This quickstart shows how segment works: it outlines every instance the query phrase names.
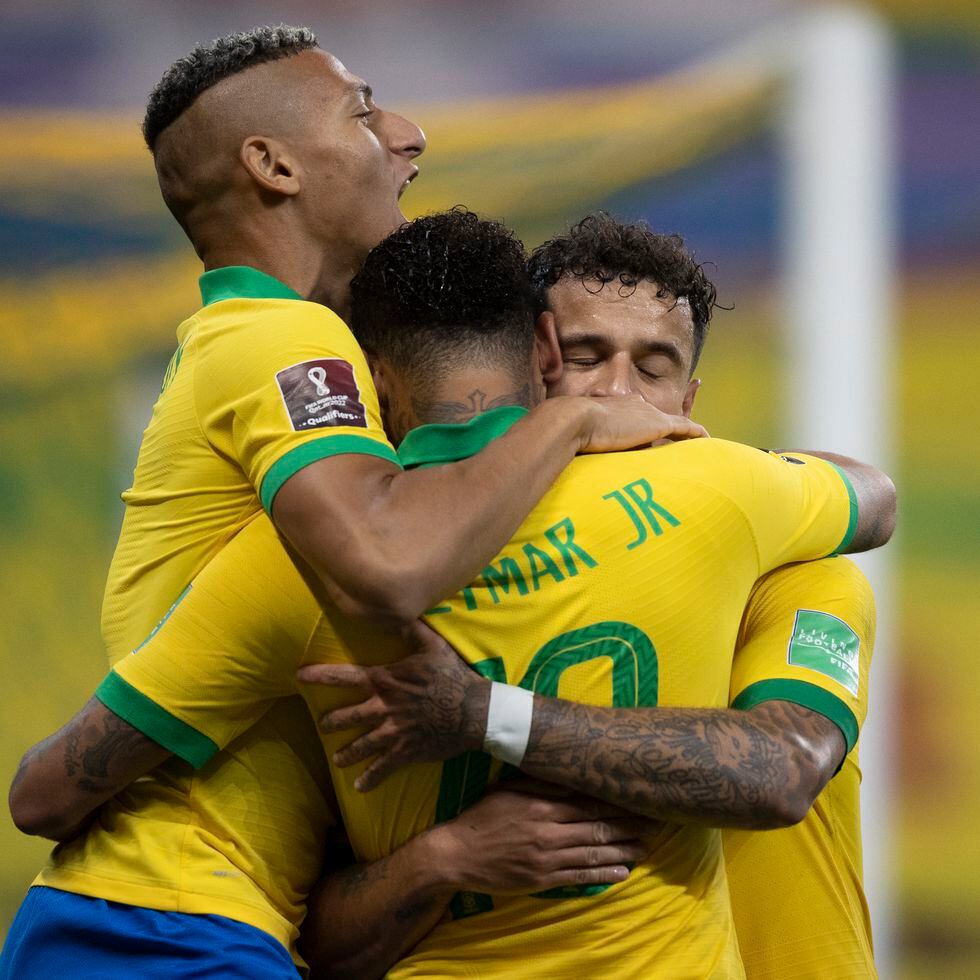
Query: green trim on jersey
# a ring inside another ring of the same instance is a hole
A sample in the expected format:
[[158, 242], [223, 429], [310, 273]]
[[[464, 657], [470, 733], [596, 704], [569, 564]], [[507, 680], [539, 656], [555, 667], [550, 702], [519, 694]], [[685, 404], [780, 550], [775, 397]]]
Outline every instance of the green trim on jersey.
[[838, 726], [844, 736], [848, 753], [852, 750], [858, 739], [859, 727], [857, 720], [850, 707], [834, 694], [816, 685], [800, 680], [789, 678], [776, 678], [755, 682], [743, 690], [732, 702], [731, 707], [738, 710], [747, 710], [767, 701], [776, 700], [791, 702], [819, 713]]
[[326, 436], [297, 446], [283, 455], [270, 467], [262, 481], [260, 492], [260, 499], [263, 507], [270, 515], [275, 497], [286, 481], [303, 468], [322, 459], [345, 454], [356, 454], [376, 456], [401, 466], [398, 456], [389, 445], [362, 435], [352, 434], [340, 434]]
[[216, 754], [219, 748], [215, 742], [166, 710], [114, 672], [110, 672], [96, 689], [95, 696], [108, 708], [129, 724], [194, 767], [198, 770]]
[[841, 468], [833, 463], [829, 463], [842, 479], [846, 487], [849, 500], [849, 521], [843, 539], [836, 549], [832, 552], [831, 556], [840, 555], [851, 543], [857, 528], [858, 518], [858, 506], [856, 493], [848, 476]]
[[504, 406], [480, 414], [463, 424], [432, 424], [419, 426], [406, 435], [399, 448], [399, 457], [403, 466], [408, 468], [454, 462], [470, 457], [476, 454], [492, 441], [506, 433], [515, 423], [528, 414], [528, 409], [520, 406]]
[[207, 306], [225, 300], [242, 298], [259, 299], [279, 299], [300, 300], [304, 299], [291, 288], [273, 277], [256, 269], [246, 266], [228, 266], [205, 272], [199, 280], [203, 306]]

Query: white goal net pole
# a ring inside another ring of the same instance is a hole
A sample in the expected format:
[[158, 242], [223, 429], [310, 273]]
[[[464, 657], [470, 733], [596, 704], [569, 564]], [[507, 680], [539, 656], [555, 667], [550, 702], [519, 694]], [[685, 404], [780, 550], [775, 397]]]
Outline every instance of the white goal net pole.
[[[796, 447], [839, 451], [890, 470], [893, 461], [894, 247], [895, 66], [892, 39], [886, 26], [873, 14], [858, 7], [818, 8], [802, 18], [794, 44], [782, 130], [787, 163], [784, 217], [786, 273], [785, 312], [789, 360], [785, 404], [789, 408], [788, 443]], [[857, 559], [874, 586], [878, 607], [877, 643], [872, 667], [869, 714], [860, 741], [865, 886], [871, 912], [877, 964], [881, 977], [894, 976], [893, 896], [891, 867], [894, 812], [892, 740], [894, 643], [892, 547]]]

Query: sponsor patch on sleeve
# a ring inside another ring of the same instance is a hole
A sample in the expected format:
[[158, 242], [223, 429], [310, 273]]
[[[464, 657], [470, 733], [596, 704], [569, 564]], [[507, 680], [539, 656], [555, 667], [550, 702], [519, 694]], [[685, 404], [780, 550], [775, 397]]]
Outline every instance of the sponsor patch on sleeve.
[[276, 378], [290, 422], [295, 432], [320, 428], [350, 426], [367, 427], [366, 412], [361, 400], [352, 365], [345, 360], [333, 358], [312, 360], [297, 364], [278, 372]]
[[824, 612], [801, 609], [796, 613], [792, 637], [788, 649], [788, 664], [814, 670], [829, 677], [844, 687], [854, 695], [858, 694], [859, 680], [859, 637], [844, 621]]

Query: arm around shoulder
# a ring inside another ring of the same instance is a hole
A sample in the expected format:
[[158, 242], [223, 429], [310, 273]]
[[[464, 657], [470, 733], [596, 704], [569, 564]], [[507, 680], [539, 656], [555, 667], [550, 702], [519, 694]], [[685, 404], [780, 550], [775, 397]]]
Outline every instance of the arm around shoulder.
[[272, 505], [274, 522], [323, 583], [331, 600], [346, 614], [398, 629], [467, 584], [501, 549], [577, 452], [625, 449], [663, 437], [687, 438], [702, 435], [704, 430], [688, 419], [667, 415], [648, 405], [612, 399], [555, 398], [538, 406], [476, 455], [453, 463], [407, 471], [374, 456], [349, 454], [322, 459], [293, 474], [280, 488]]

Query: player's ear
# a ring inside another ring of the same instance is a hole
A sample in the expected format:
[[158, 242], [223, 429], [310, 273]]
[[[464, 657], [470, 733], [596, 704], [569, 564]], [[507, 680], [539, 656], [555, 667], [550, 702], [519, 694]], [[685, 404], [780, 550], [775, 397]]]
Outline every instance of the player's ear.
[[293, 196], [299, 192], [300, 184], [295, 163], [285, 146], [280, 141], [266, 137], [250, 136], [243, 140], [240, 150], [240, 160], [252, 179], [266, 191], [287, 196]]
[[686, 417], [690, 417], [696, 395], [701, 385], [701, 379], [695, 378], [689, 381], [682, 404], [682, 414]]
[[551, 385], [560, 380], [563, 370], [563, 364], [554, 315], [549, 311], [544, 311], [538, 317], [535, 324], [535, 351], [542, 379], [546, 385]]

